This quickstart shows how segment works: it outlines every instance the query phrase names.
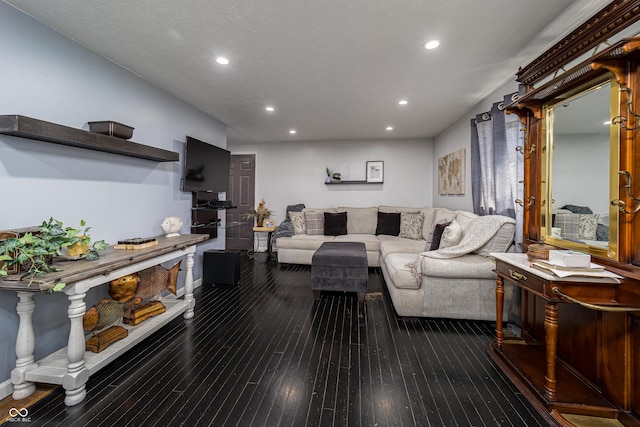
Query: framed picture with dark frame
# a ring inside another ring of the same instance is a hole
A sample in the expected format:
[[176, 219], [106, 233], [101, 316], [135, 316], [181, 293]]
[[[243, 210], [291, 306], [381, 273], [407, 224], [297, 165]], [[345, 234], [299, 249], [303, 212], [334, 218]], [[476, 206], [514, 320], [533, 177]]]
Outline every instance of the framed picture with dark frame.
[[384, 161], [366, 161], [366, 183], [384, 183]]

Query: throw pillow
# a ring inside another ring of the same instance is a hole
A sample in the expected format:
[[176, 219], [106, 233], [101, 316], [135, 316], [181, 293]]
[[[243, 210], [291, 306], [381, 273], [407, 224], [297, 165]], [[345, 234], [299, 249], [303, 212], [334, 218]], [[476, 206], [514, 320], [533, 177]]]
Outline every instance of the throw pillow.
[[441, 239], [444, 231], [450, 224], [450, 222], [445, 222], [447, 223], [436, 224], [433, 234], [433, 239], [431, 243], [430, 250], [435, 250], [439, 249], [441, 243]]
[[330, 236], [347, 235], [347, 212], [334, 213], [324, 212], [324, 235]]
[[302, 211], [305, 207], [305, 205], [301, 203], [302, 204], [288, 205], [286, 210], [286, 212], [285, 210], [287, 216], [286, 216], [285, 220], [289, 218], [289, 212], [302, 212]]
[[307, 231], [307, 235], [324, 235], [324, 216], [323, 212], [309, 211], [304, 212]]
[[378, 218], [377, 222], [376, 235], [387, 235], [398, 236], [400, 232], [401, 215], [399, 212], [393, 213], [378, 212], [377, 216]]
[[590, 208], [586, 206], [566, 205], [559, 209], [563, 209], [571, 211], [569, 212], [580, 214], [593, 214], [593, 212]]
[[401, 213], [400, 229], [399, 236], [402, 237], [416, 240], [420, 240], [422, 237], [422, 228], [424, 219], [424, 215], [420, 213], [419, 214], [405, 213]]
[[305, 215], [301, 212], [289, 211], [287, 213], [290, 220], [294, 228], [294, 232], [296, 235], [301, 234], [306, 234], [307, 230], [306, 229]]
[[455, 220], [448, 226], [447, 226], [443, 232], [440, 243], [440, 248], [445, 248], [452, 247], [458, 244], [462, 240], [463, 234], [463, 229], [461, 225]]
[[579, 226], [579, 238], [586, 240], [597, 240], [597, 228], [598, 224], [599, 214], [578, 214], [579, 218], [578, 222]]

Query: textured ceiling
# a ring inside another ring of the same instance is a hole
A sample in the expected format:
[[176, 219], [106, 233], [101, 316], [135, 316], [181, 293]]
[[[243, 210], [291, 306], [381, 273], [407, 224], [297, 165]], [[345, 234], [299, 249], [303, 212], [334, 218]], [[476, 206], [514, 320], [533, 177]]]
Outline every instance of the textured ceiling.
[[[433, 137], [514, 76], [517, 70], [606, 4], [603, 0], [345, 0], [241, 0], [108, 0], [4, 0], [25, 13], [230, 126], [229, 141], [331, 140]], [[441, 47], [430, 52], [422, 47], [430, 39], [441, 39]], [[231, 63], [225, 67], [214, 63], [217, 55], [229, 57]], [[263, 108], [272, 104], [276, 110], [270, 114]], [[408, 99], [408, 105], [398, 106], [399, 99]], [[385, 131], [386, 126], [394, 126], [393, 132]]]

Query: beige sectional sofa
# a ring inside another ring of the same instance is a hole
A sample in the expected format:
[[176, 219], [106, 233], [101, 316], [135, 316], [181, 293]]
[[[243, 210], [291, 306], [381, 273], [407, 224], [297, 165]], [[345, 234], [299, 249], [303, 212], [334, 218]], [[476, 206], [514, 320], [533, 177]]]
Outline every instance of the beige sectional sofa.
[[[398, 315], [408, 317], [431, 317], [482, 320], [495, 320], [495, 278], [493, 258], [489, 254], [493, 252], [506, 252], [513, 243], [515, 224], [513, 219], [501, 216], [491, 216], [479, 217], [471, 212], [450, 210], [445, 208], [385, 206], [372, 207], [342, 207], [323, 209], [306, 208], [299, 214], [293, 214], [297, 225], [295, 234], [277, 239], [273, 244], [279, 262], [285, 264], [311, 264], [313, 254], [324, 241], [355, 241], [365, 243], [369, 266], [381, 268], [393, 305]], [[335, 235], [321, 235], [315, 219], [321, 219], [325, 212], [332, 214], [341, 213], [340, 218], [346, 213], [346, 229]], [[376, 234], [376, 230], [380, 231], [379, 212], [381, 217], [387, 214], [396, 219], [399, 213], [403, 228], [399, 235]], [[505, 295], [505, 319], [511, 302], [511, 288], [507, 288]], [[441, 247], [431, 250], [435, 232]]]

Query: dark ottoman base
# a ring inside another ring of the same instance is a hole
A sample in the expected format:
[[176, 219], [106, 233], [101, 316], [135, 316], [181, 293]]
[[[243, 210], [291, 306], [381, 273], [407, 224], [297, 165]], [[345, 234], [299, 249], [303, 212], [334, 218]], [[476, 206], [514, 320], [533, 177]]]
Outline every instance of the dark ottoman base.
[[364, 243], [356, 242], [324, 242], [312, 257], [311, 276], [311, 284], [315, 299], [319, 299], [320, 290], [335, 291], [358, 292], [358, 301], [363, 301], [368, 288], [368, 262]]

